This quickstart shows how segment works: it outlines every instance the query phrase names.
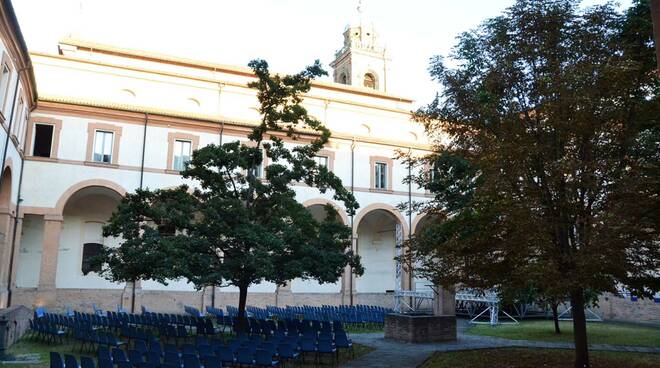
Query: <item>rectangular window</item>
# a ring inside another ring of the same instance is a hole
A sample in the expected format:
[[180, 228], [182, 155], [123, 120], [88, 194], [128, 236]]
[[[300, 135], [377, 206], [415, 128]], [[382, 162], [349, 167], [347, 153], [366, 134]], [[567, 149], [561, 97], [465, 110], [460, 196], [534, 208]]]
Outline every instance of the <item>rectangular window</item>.
[[16, 135], [16, 133], [21, 124], [21, 119], [23, 112], [23, 110], [24, 102], [22, 97], [19, 97], [15, 110], [13, 119], [12, 124], [12, 134]]
[[40, 157], [52, 157], [52, 153], [51, 151], [53, 138], [53, 134], [54, 126], [46, 124], [35, 124], [34, 143], [32, 155]]
[[98, 243], [83, 243], [83, 249], [82, 262], [81, 269], [83, 274], [86, 275], [90, 272], [100, 272], [101, 270], [100, 265], [92, 265], [92, 258], [100, 254], [102, 250], [103, 245]]
[[329, 160], [328, 156], [315, 156], [315, 158], [314, 158], [316, 163], [319, 167], [322, 166], [328, 168], [328, 164]]
[[387, 189], [387, 163], [377, 162], [375, 164], [375, 188], [378, 189]]
[[10, 77], [10, 71], [9, 66], [4, 62], [1, 67], [0, 82], [0, 112], [4, 111], [5, 104], [8, 92]]
[[94, 150], [93, 157], [93, 161], [98, 162], [107, 163], [111, 163], [112, 159], [114, 139], [114, 133], [112, 132], [96, 130], [95, 135]]
[[190, 160], [191, 156], [191, 151], [192, 145], [190, 141], [182, 140], [175, 140], [174, 145], [173, 170], [181, 171], [185, 169], [185, 164]]
[[257, 178], [262, 178], [263, 171], [262, 168], [262, 164], [259, 164], [251, 169], [250, 171], [253, 176]]

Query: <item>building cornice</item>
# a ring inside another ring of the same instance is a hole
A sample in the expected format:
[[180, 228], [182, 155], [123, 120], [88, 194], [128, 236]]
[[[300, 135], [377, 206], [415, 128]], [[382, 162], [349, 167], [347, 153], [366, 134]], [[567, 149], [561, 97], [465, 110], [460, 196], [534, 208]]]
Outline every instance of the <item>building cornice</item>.
[[19, 74], [23, 82], [23, 87], [29, 99], [29, 105], [31, 110], [35, 107], [38, 99], [36, 84], [31, 61], [27, 47], [22, 35], [14, 10], [10, 1], [0, 1], [0, 32], [2, 39], [6, 41], [6, 45], [9, 51], [10, 56], [16, 65]]
[[[144, 60], [165, 63], [187, 67], [228, 73], [250, 77], [254, 77], [252, 70], [246, 67], [228, 65], [208, 62], [141, 50], [123, 48], [94, 42], [66, 38], [60, 41], [60, 44], [73, 46], [81, 50]], [[366, 88], [346, 85], [332, 82], [315, 81], [312, 81], [312, 86], [319, 88], [372, 97], [406, 103], [413, 103], [412, 99], [385, 93]]]
[[[222, 80], [217, 78], [211, 78], [159, 70], [134, 66], [125, 65], [70, 56], [64, 55], [60, 55], [38, 52], [31, 52], [30, 55], [47, 58], [70, 61], [79, 63], [120, 69], [165, 76], [218, 84], [235, 87], [243, 88], [251, 90], [246, 83], [240, 83]], [[332, 102], [349, 105], [402, 114], [412, 116], [411, 111], [403, 109], [382, 106], [337, 98], [332, 98], [321, 96], [316, 96], [308, 93], [301, 95], [307, 99], [312, 99], [325, 102]], [[338, 86], [345, 86], [339, 83]]]

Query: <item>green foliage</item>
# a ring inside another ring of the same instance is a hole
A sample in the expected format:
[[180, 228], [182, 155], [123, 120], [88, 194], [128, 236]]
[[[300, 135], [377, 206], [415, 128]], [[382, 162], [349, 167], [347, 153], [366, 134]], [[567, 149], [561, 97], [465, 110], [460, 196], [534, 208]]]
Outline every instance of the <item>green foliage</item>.
[[[302, 104], [302, 94], [310, 89], [312, 78], [325, 74], [318, 61], [298, 74], [283, 76], [270, 74], [267, 62], [255, 59], [249, 64], [257, 78], [248, 85], [256, 89], [262, 118], [248, 136], [250, 145], [238, 141], [206, 146], [194, 152], [181, 175], [197, 184], [191, 193], [186, 186], [172, 190], [140, 191], [125, 198], [106, 228], [106, 233], [124, 238], [120, 248], [106, 248], [103, 259], [108, 265], [107, 275], [113, 280], [126, 273], [135, 278], [148, 278], [163, 282], [169, 278], [186, 278], [197, 287], [234, 285], [240, 289], [239, 310], [244, 311], [247, 288], [266, 280], [281, 285], [294, 278], [315, 279], [322, 283], [337, 281], [348, 264], [360, 275], [363, 271], [359, 258], [350, 251], [351, 229], [343, 224], [333, 206], [326, 206], [326, 218], [318, 222], [297, 200], [292, 185], [302, 182], [323, 192], [331, 191], [335, 200], [342, 202], [350, 214], [359, 206], [352, 194], [342, 186], [341, 180], [325, 167], [316, 165], [314, 157], [330, 138], [330, 131], [317, 120], [309, 116]], [[265, 155], [270, 163], [262, 175], [257, 175]], [[157, 228], [164, 224], [169, 230], [166, 235]], [[294, 142], [284, 142], [285, 137]]]
[[[435, 193], [434, 201], [417, 206], [435, 217], [410, 243], [409, 263], [421, 265], [415, 271], [439, 284], [495, 289], [504, 292], [526, 289], [531, 284], [544, 295], [561, 300], [570, 296], [576, 321], [584, 327], [583, 306], [596, 293], [611, 291], [622, 285], [638, 295], [650, 296], [660, 288], [657, 272], [660, 267], [660, 237], [658, 231], [660, 207], [659, 153], [660, 81], [657, 75], [648, 2], [638, 1], [622, 15], [609, 4], [579, 10], [577, 2], [568, 0], [518, 1], [500, 16], [483, 23], [479, 28], [461, 35], [450, 57], [454, 66], [449, 68], [441, 56], [431, 59], [430, 75], [444, 86], [442, 94], [416, 114], [436, 144], [435, 154], [410, 161], [417, 165], [428, 165], [434, 174], [426, 172], [410, 179]], [[575, 341], [585, 352], [580, 364], [586, 364], [586, 334]]]

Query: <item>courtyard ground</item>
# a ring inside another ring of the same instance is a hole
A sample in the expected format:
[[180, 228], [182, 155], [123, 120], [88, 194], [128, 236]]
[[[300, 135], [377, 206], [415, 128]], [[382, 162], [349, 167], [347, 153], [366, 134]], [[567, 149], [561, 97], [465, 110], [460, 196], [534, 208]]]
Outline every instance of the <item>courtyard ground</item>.
[[[475, 325], [467, 329], [467, 334], [498, 337], [515, 340], [528, 340], [558, 342], [573, 342], [572, 321], [560, 321], [561, 334], [555, 334], [553, 322], [548, 320], [531, 320], [515, 324], [493, 326], [487, 325]], [[660, 346], [660, 328], [621, 323], [605, 322], [589, 322], [587, 326], [589, 344], [596, 344], [626, 345], [655, 347]]]
[[[385, 340], [382, 333], [352, 334], [353, 342], [373, 347], [374, 351], [346, 364], [345, 367], [364, 368], [389, 367], [405, 368], [426, 367], [446, 367], [459, 368], [500, 367], [496, 362], [501, 361], [505, 363], [501, 367], [516, 368], [532, 367], [572, 367], [573, 357], [573, 343], [566, 341], [551, 341], [517, 340], [494, 336], [476, 335], [465, 319], [458, 319], [458, 341], [443, 343], [411, 344]], [[634, 346], [629, 343], [638, 340], [628, 340], [622, 337], [619, 341], [624, 344], [618, 345], [590, 342], [591, 353], [599, 364], [593, 367], [658, 367], [660, 362], [660, 344], [656, 343], [649, 346]], [[610, 332], [614, 334], [627, 330], [631, 326], [605, 323], [601, 326], [610, 327]], [[527, 360], [514, 358], [521, 353], [523, 357], [528, 356]], [[470, 355], [479, 365], [468, 359], [460, 359]], [[628, 336], [633, 339], [634, 335], [621, 332], [622, 336]], [[549, 365], [543, 365], [546, 359]], [[434, 360], [427, 361], [431, 356]], [[551, 365], [556, 363], [565, 365]], [[424, 364], [438, 364], [425, 366]]]
[[[459, 368], [463, 367], [478, 368], [535, 368], [539, 367], [550, 368], [573, 368], [574, 353], [572, 350], [515, 348], [503, 348], [499, 349], [490, 349], [467, 351], [434, 353], [420, 368]], [[594, 351], [589, 354], [592, 367], [605, 368], [651, 368], [660, 367], [660, 354], [646, 354], [623, 352]]]

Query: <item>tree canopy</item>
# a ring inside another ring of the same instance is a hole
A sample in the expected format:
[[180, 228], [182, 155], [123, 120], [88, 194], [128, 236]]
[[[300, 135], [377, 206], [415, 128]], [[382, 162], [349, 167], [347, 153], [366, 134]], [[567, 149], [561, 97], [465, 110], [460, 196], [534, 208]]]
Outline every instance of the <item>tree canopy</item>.
[[411, 242], [410, 260], [417, 273], [443, 285], [461, 284], [469, 287], [502, 289], [517, 287], [523, 289], [531, 282], [549, 295], [570, 299], [573, 310], [577, 367], [588, 367], [584, 305], [594, 292], [614, 292], [622, 285], [639, 296], [650, 296], [660, 288], [660, 238], [658, 230], [660, 209], [660, 123], [659, 79], [657, 74], [648, 2], [638, 1], [622, 14], [610, 4], [581, 9], [578, 2], [568, 0], [518, 1], [501, 15], [460, 36], [448, 60], [440, 56], [431, 59], [430, 73], [444, 88], [433, 102], [415, 114], [435, 143], [434, 154], [421, 158], [409, 158], [413, 164], [430, 168], [409, 179], [433, 192], [433, 201], [416, 205], [433, 218]]
[[[302, 105], [302, 94], [310, 89], [312, 79], [326, 73], [317, 62], [297, 74], [284, 76], [271, 74], [265, 61], [255, 60], [249, 63], [257, 79], [248, 86], [257, 90], [261, 120], [247, 134], [248, 141], [236, 141], [217, 145], [211, 144], [195, 151], [181, 175], [195, 183], [194, 190], [184, 186], [169, 190], [141, 191], [125, 197], [106, 229], [107, 235], [121, 236], [124, 240], [118, 248], [107, 248], [101, 261], [108, 266], [106, 275], [112, 280], [121, 280], [125, 271], [132, 278], [147, 278], [162, 282], [172, 278], [186, 278], [198, 288], [232, 285], [239, 289], [239, 316], [243, 316], [249, 286], [265, 281], [281, 285], [295, 278], [314, 279], [322, 283], [337, 281], [348, 264], [358, 276], [363, 270], [358, 257], [350, 250], [351, 229], [341, 222], [334, 207], [327, 205], [325, 219], [319, 221], [297, 200], [294, 185], [308, 185], [323, 193], [330, 191], [334, 199], [343, 203], [348, 213], [353, 213], [358, 206], [353, 194], [343, 186], [341, 180], [326, 167], [318, 164], [314, 158], [329, 140], [330, 131], [308, 113]], [[141, 258], [139, 252], [155, 257]], [[138, 272], [133, 271], [132, 266], [137, 264]]]

